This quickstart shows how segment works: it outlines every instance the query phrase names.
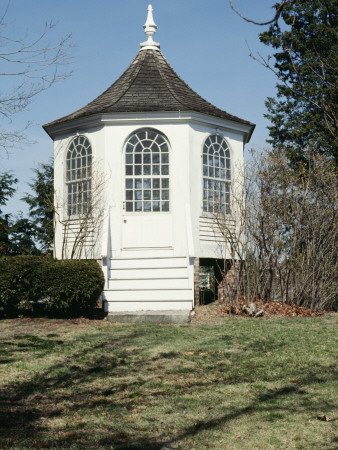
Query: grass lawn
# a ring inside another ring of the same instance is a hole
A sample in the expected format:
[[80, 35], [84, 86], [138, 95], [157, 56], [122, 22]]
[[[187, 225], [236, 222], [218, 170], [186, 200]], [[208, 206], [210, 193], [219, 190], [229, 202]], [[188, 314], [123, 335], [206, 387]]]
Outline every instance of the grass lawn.
[[[158, 449], [165, 448], [196, 449], [277, 449], [282, 448], [313, 449], [333, 449], [338, 447], [337, 428], [337, 412], [334, 408], [338, 389], [335, 377], [337, 350], [337, 317], [327, 316], [319, 318], [262, 320], [230, 317], [221, 325], [178, 326], [162, 325], [113, 325], [103, 321], [73, 321], [38, 319], [5, 320], [0, 322], [1, 353], [0, 448], [63, 448]], [[318, 413], [335, 419], [329, 422], [318, 420]]]

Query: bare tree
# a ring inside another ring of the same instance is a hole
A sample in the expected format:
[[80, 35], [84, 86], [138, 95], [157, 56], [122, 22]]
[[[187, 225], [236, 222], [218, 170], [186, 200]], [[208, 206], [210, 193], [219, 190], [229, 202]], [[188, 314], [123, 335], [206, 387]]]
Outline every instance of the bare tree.
[[[66, 79], [70, 74], [68, 63], [70, 62], [70, 34], [55, 43], [49, 43], [48, 39], [56, 25], [52, 22], [45, 24], [40, 34], [35, 37], [31, 37], [27, 35], [13, 37], [11, 32], [10, 25], [6, 20], [10, 2], [8, 2], [7, 7], [0, 17], [0, 59], [1, 63], [0, 78], [10, 86], [7, 90], [0, 89], [0, 115], [8, 121], [12, 120], [13, 115], [26, 109], [34, 97], [57, 82]], [[0, 129], [0, 149], [5, 151], [25, 141], [25, 130], [15, 131], [9, 131], [5, 129]]]
[[250, 299], [265, 301], [280, 301], [317, 310], [333, 307], [335, 302], [338, 282], [337, 275], [337, 175], [332, 161], [319, 155], [309, 155], [308, 162], [300, 172], [296, 173], [290, 168], [287, 159], [278, 151], [273, 154], [255, 154], [245, 171], [245, 195], [240, 195], [233, 188], [232, 196], [233, 214], [237, 223], [235, 229], [229, 227], [228, 217], [221, 214], [215, 214], [215, 221], [224, 238], [224, 243], [230, 250], [230, 271], [224, 275], [224, 280], [222, 284], [223, 295], [230, 305], [238, 304], [239, 299], [245, 297]]
[[55, 192], [54, 205], [54, 229], [58, 231], [61, 227], [62, 238], [60, 259], [96, 259], [96, 250], [103, 222], [107, 212], [104, 200], [104, 195], [105, 189], [108, 179], [97, 166], [93, 165], [91, 171], [90, 179], [78, 181], [77, 186], [76, 193], [72, 195], [71, 203], [61, 195], [61, 199]]

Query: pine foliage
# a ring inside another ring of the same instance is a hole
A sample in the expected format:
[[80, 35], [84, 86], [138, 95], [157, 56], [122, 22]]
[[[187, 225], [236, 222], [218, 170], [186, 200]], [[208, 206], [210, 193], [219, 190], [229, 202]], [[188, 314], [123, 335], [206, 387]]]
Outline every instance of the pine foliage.
[[[305, 153], [310, 151], [323, 154], [338, 161], [337, 146], [337, 61], [338, 47], [337, 34], [338, 30], [337, 23], [338, 4], [337, 0], [293, 0], [286, 2], [282, 9], [281, 16], [284, 22], [280, 27], [277, 22], [270, 26], [269, 30], [261, 34], [260, 38], [263, 43], [276, 49], [274, 66], [270, 66], [270, 60], [264, 63], [278, 76], [277, 93], [276, 98], [268, 97], [266, 104], [268, 112], [265, 116], [272, 122], [269, 127], [270, 137], [269, 142], [273, 147], [284, 151], [292, 163], [305, 159]], [[275, 8], [279, 9], [280, 3], [276, 3]]]

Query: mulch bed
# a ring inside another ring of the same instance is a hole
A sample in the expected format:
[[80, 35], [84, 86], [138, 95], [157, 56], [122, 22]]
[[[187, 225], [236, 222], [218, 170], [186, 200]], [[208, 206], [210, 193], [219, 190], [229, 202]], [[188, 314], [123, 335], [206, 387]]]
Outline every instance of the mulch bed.
[[[229, 314], [230, 307], [224, 303], [218, 303], [217, 301], [207, 305], [202, 305], [196, 307], [192, 316], [191, 323], [193, 325], [216, 325], [221, 324], [230, 317], [235, 318], [248, 317], [246, 313], [242, 311], [242, 306], [251, 302], [242, 298], [239, 303], [231, 308], [231, 314]], [[313, 311], [308, 308], [294, 306], [279, 302], [267, 302], [257, 301], [257, 309], [263, 309], [264, 313], [263, 317], [258, 318], [262, 320], [266, 319], [271, 320], [284, 317], [289, 318], [304, 318], [319, 317], [321, 316], [329, 318], [332, 316], [337, 316], [337, 312], [327, 311]]]
[[[277, 315], [287, 317], [316, 317], [321, 316], [330, 312], [331, 311], [314, 311], [308, 308], [293, 305], [289, 305], [285, 303], [281, 302], [267, 302], [257, 301], [256, 304], [258, 309], [262, 309], [265, 315]], [[240, 299], [235, 305], [231, 307], [231, 313], [237, 315], [247, 315], [242, 310], [244, 305], [249, 306], [250, 301], [246, 299]], [[220, 306], [220, 312], [225, 314], [229, 314], [230, 310], [230, 305]]]

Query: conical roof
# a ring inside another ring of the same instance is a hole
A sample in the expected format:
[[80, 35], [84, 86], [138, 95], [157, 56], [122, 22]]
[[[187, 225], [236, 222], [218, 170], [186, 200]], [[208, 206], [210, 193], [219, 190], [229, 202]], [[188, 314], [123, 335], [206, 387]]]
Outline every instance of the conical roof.
[[156, 48], [148, 48], [140, 51], [127, 69], [116, 82], [112, 84], [109, 88], [94, 100], [85, 106], [71, 114], [44, 125], [46, 132], [49, 127], [98, 114], [121, 113], [184, 111], [192, 111], [226, 119], [248, 125], [252, 127], [251, 134], [255, 125], [245, 120], [230, 114], [216, 107], [205, 100], [189, 87], [174, 71], [160, 50]]

